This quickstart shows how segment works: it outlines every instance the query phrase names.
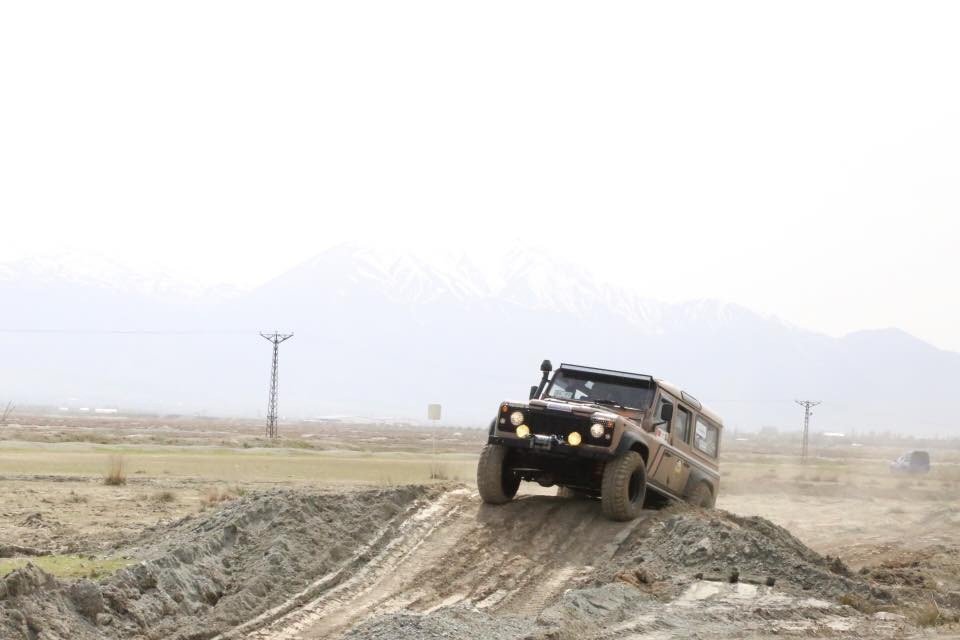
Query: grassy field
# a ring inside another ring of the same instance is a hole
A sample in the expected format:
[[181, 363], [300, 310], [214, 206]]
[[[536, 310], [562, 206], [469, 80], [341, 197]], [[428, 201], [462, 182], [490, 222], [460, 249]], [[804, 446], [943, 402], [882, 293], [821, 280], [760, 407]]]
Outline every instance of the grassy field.
[[41, 443], [1, 442], [0, 447], [0, 473], [7, 476], [32, 475], [57, 475], [95, 477], [105, 474], [113, 457], [122, 457], [128, 477], [179, 478], [232, 482], [354, 484], [359, 483], [386, 484], [425, 482], [432, 479], [471, 480], [475, 475], [476, 455], [464, 453], [441, 453], [434, 456], [428, 453], [323, 451], [278, 448], [264, 449], [237, 449], [196, 446], [191, 447], [103, 445], [80, 443]]
[[73, 555], [54, 555], [31, 558], [0, 559], [0, 575], [4, 575], [16, 569], [31, 563], [48, 572], [59, 577], [74, 578], [84, 577], [94, 579], [104, 576], [132, 563], [133, 560], [125, 558], [99, 558], [91, 556]]

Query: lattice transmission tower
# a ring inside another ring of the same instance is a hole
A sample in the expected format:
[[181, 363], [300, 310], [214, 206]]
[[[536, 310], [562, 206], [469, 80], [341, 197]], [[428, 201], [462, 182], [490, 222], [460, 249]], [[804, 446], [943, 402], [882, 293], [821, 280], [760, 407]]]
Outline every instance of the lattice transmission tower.
[[802, 433], [802, 450], [801, 454], [802, 462], [806, 462], [808, 455], [809, 427], [810, 422], [811, 410], [814, 406], [820, 405], [822, 401], [797, 400], [795, 402], [805, 409], [803, 430]]
[[272, 363], [266, 429], [266, 436], [269, 438], [278, 438], [277, 418], [278, 396], [278, 367], [279, 345], [289, 339], [293, 337], [293, 334], [281, 334], [275, 331], [273, 334], [260, 333], [261, 336], [272, 343], [273, 347]]

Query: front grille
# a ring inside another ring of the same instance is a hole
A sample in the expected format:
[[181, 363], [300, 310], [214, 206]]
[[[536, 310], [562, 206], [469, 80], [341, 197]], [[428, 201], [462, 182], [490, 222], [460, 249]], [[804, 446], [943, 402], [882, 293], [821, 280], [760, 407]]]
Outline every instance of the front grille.
[[555, 435], [565, 440], [568, 434], [573, 431], [578, 431], [586, 442], [590, 438], [589, 431], [590, 423], [589, 419], [568, 414], [553, 412], [538, 412], [530, 411], [527, 416], [526, 422], [533, 434], [548, 435]]

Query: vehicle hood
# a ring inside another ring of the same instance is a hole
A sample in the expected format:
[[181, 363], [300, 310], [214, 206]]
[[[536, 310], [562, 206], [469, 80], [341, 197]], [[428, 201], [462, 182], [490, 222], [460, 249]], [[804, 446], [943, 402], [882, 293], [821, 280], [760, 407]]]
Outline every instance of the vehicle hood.
[[628, 417], [635, 420], [643, 413], [638, 411], [626, 411], [622, 413], [612, 410], [610, 406], [579, 402], [572, 402], [556, 399], [547, 400], [535, 399], [528, 401], [527, 405], [532, 409], [536, 409], [569, 413], [586, 417], [591, 416], [613, 420], [619, 417]]

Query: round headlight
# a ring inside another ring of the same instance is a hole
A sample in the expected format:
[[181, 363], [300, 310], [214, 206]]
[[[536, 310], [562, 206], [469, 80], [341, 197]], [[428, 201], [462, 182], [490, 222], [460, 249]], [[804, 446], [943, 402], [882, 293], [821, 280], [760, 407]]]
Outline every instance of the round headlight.
[[582, 439], [581, 435], [577, 432], [572, 432], [568, 435], [567, 442], [572, 446], [577, 446], [581, 444]]
[[600, 424], [596, 423], [590, 427], [590, 433], [593, 438], [602, 438], [604, 434], [604, 426]]
[[524, 414], [520, 411], [514, 411], [510, 416], [510, 422], [514, 427], [518, 427], [524, 423]]
[[516, 428], [516, 435], [521, 438], [526, 438], [530, 436], [530, 428], [526, 425], [522, 424]]

